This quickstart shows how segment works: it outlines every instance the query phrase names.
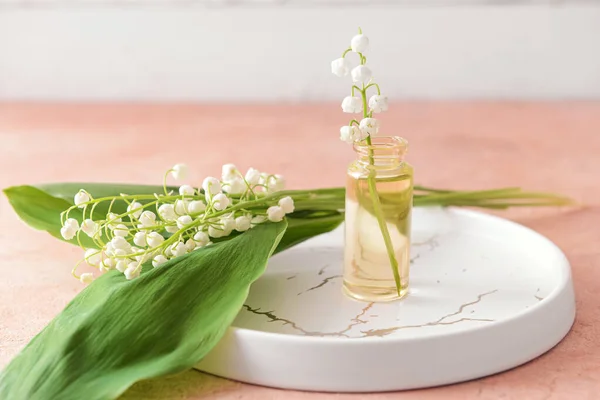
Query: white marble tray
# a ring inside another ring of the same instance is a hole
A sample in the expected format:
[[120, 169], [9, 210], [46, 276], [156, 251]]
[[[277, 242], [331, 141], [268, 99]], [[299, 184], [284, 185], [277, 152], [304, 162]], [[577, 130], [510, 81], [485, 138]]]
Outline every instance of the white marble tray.
[[409, 295], [403, 300], [391, 303], [363, 303], [349, 299], [341, 293], [341, 276], [343, 233], [341, 229], [316, 238], [272, 258], [266, 274], [254, 284], [244, 307], [223, 340], [196, 368], [203, 371], [244, 382], [281, 388], [320, 391], [359, 392], [400, 390], [453, 383], [493, 374], [522, 364], [548, 351], [566, 335], [575, 319], [575, 305], [569, 264], [561, 251], [547, 239], [527, 228], [500, 218], [465, 210], [416, 209], [413, 220], [411, 283]]

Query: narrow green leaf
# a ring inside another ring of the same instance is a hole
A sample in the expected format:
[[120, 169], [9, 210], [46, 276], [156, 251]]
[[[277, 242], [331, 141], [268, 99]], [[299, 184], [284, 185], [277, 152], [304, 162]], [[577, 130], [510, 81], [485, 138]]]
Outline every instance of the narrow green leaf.
[[[145, 194], [162, 193], [162, 186], [137, 185], [130, 185], [106, 183], [56, 183], [35, 186], [18, 186], [9, 188], [4, 191], [14, 209], [22, 220], [33, 228], [46, 231], [55, 237], [64, 240], [60, 233], [60, 213], [73, 205], [73, 197], [81, 188], [85, 188], [94, 198], [117, 196], [122, 193], [133, 194]], [[341, 224], [344, 218], [343, 212], [334, 211], [304, 210], [291, 214], [288, 218], [289, 226], [276, 251], [279, 252], [317, 235], [331, 231]], [[95, 218], [103, 219], [108, 211], [108, 201], [97, 205], [94, 214]], [[122, 213], [126, 211], [127, 204], [122, 201], [116, 201], [113, 206], [113, 212]], [[97, 247], [90, 239], [81, 234], [82, 244], [87, 247]], [[76, 210], [69, 215], [81, 221], [81, 211]], [[72, 239], [69, 243], [77, 244], [77, 239]], [[177, 191], [173, 186], [166, 189]], [[330, 189], [334, 191], [341, 189]]]
[[219, 340], [233, 320], [245, 301], [251, 284], [263, 273], [267, 262], [285, 232], [286, 222], [263, 224], [227, 241], [209, 246], [175, 259], [130, 281], [125, 280], [122, 274], [114, 271], [103, 275], [82, 291], [8, 366], [0, 375], [0, 398], [13, 400], [80, 399], [93, 400], [112, 399], [118, 396], [136, 381], [185, 370], [196, 364]]
[[339, 226], [344, 220], [344, 212], [318, 212], [300, 212], [291, 214], [286, 218], [288, 222], [288, 229], [277, 247], [276, 252], [277, 253], [289, 248], [313, 237], [331, 231]]

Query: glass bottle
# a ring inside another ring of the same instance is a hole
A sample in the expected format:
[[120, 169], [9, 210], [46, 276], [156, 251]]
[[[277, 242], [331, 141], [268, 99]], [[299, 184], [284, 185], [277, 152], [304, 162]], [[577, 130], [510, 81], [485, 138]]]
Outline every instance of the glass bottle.
[[[345, 224], [344, 270], [343, 276], [345, 293], [351, 297], [359, 300], [380, 302], [400, 299], [407, 294], [409, 281], [411, 216], [413, 196], [413, 167], [403, 160], [407, 150], [407, 141], [399, 137], [373, 137], [371, 144], [355, 143], [354, 148], [358, 158], [350, 164], [347, 174]], [[396, 277], [399, 282], [399, 289], [396, 284]]]

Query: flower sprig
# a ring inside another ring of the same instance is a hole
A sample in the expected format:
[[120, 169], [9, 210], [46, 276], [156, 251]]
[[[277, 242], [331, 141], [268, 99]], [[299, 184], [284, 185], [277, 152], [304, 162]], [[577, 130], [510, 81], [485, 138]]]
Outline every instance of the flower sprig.
[[[340, 128], [340, 140], [349, 143], [359, 142], [365, 140], [369, 141], [371, 136], [377, 135], [379, 128], [379, 121], [373, 117], [373, 113], [379, 113], [388, 110], [388, 96], [383, 96], [379, 85], [373, 81], [373, 75], [371, 69], [366, 66], [367, 59], [364, 53], [368, 48], [369, 40], [359, 27], [359, 33], [351, 39], [350, 47], [342, 53], [342, 57], [335, 60], [331, 64], [332, 73], [340, 77], [346, 77], [349, 72], [353, 82], [350, 96], [344, 97], [341, 106], [344, 113], [363, 113], [363, 118], [359, 121], [353, 118], [347, 125]], [[359, 56], [360, 64], [352, 68], [346, 57], [351, 51]], [[373, 95], [367, 100], [367, 93], [370, 89], [375, 89], [377, 93]], [[360, 97], [356, 96], [357, 91]]]
[[[61, 234], [66, 241], [75, 238], [85, 251], [83, 259], [73, 268], [73, 275], [84, 283], [93, 281], [93, 273], [76, 274], [77, 267], [84, 263], [101, 271], [117, 270], [130, 280], [140, 275], [143, 264], [150, 260], [155, 268], [172, 259], [212, 244], [212, 240], [226, 237], [235, 232], [243, 232], [266, 221], [279, 222], [288, 214], [294, 211], [294, 200], [289, 196], [285, 196], [283, 190], [286, 180], [280, 175], [267, 174], [251, 168], [244, 174], [233, 164], [222, 165], [222, 178], [205, 177], [200, 188], [185, 184], [179, 187], [178, 194], [168, 190], [166, 183], [169, 176], [178, 179], [185, 179], [189, 170], [184, 164], [177, 164], [166, 172], [163, 182], [164, 194], [110, 196], [95, 199], [83, 188], [74, 197], [74, 205], [61, 214]], [[107, 215], [100, 219], [94, 217], [96, 207], [103, 202], [109, 202]], [[126, 213], [113, 213], [113, 205], [118, 200], [127, 202]], [[85, 249], [81, 240], [82, 233], [91, 238], [98, 249]], [[81, 222], [69, 216], [70, 212], [78, 208], [82, 210]]]

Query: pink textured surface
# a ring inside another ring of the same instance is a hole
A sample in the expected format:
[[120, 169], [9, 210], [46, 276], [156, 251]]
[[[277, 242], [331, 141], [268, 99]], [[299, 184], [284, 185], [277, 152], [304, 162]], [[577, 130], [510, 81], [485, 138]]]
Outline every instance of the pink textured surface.
[[[174, 376], [135, 384], [122, 398], [127, 399], [312, 399], [420, 399], [528, 399], [533, 400], [596, 399], [600, 390], [600, 277], [600, 207], [597, 199], [600, 194], [600, 103], [407, 103], [395, 105], [381, 118], [385, 132], [405, 136], [411, 144], [409, 159], [416, 168], [417, 182], [427, 185], [454, 188], [483, 188], [515, 186], [570, 194], [583, 205], [568, 209], [520, 209], [499, 213], [545, 234], [562, 248], [572, 264], [578, 307], [576, 323], [564, 341], [547, 354], [519, 368], [498, 375], [451, 386], [410, 392], [364, 395], [304, 393], [251, 386], [191, 371]], [[344, 172], [353, 152], [337, 140], [338, 127], [346, 120], [337, 105], [306, 106], [120, 105], [33, 105], [0, 103], [0, 186], [57, 181], [101, 181], [157, 183], [165, 169], [177, 162], [186, 162], [196, 173], [196, 184], [203, 175], [219, 173], [221, 163], [232, 162], [243, 168], [250, 166], [286, 175], [291, 188], [342, 185]], [[2, 196], [0, 212], [0, 369], [83, 287], [69, 275], [71, 267], [81, 254], [78, 249], [22, 225]]]

